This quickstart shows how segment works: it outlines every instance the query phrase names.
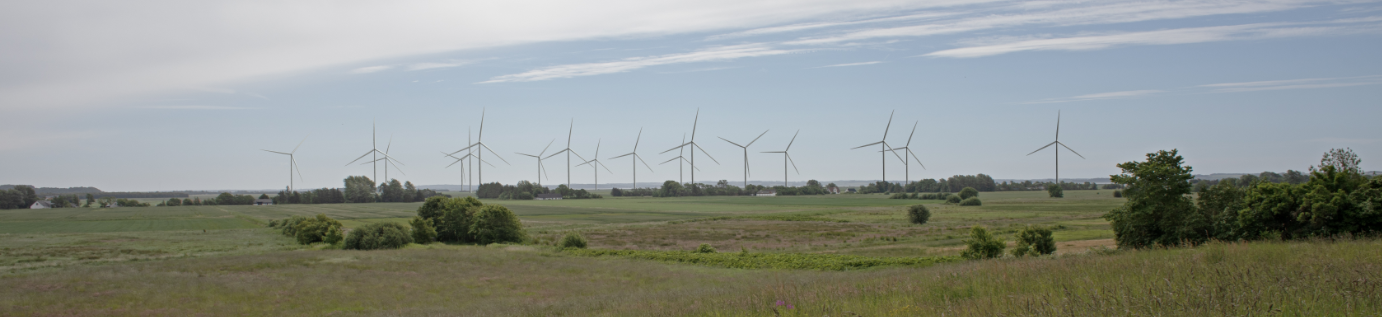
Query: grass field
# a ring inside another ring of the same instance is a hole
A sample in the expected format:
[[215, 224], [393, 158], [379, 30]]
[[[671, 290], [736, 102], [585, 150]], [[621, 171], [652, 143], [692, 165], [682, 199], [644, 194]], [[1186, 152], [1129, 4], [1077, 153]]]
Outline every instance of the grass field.
[[[1100, 215], [1124, 202], [1107, 191], [1067, 191], [1064, 199], [1049, 199], [1044, 192], [983, 193], [984, 206], [961, 207], [930, 200], [892, 200], [878, 194], [790, 197], [609, 198], [594, 200], [532, 201], [485, 201], [512, 208], [541, 244], [505, 246], [414, 245], [402, 250], [376, 251], [321, 250], [322, 245], [302, 246], [262, 225], [272, 219], [325, 214], [353, 227], [376, 222], [407, 222], [420, 203], [252, 206], [197, 206], [100, 209], [0, 210], [0, 315], [458, 315], [567, 315], [862, 316], [1123, 315], [1366, 315], [1382, 308], [1382, 254], [1377, 240], [1212, 245], [1193, 249], [1112, 252], [1112, 231]], [[1054, 227], [1059, 254], [1051, 258], [954, 261], [969, 227], [986, 226], [1011, 242], [1013, 233], [1030, 224]], [[590, 240], [592, 252], [562, 252], [549, 244], [568, 232], [579, 232]], [[923, 203], [934, 211], [930, 222], [920, 226], [905, 223], [904, 208]], [[704, 255], [685, 252], [705, 242], [723, 253]]]

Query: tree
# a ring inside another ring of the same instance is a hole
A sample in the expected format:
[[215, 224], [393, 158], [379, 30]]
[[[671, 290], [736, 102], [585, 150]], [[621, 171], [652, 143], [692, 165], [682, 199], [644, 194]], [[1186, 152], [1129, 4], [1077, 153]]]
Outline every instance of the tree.
[[84, 207], [90, 207], [96, 199], [92, 193], [87, 193], [86, 196], [86, 203]]
[[344, 225], [338, 221], [328, 217], [323, 214], [319, 214], [312, 218], [306, 218], [298, 222], [293, 225], [293, 235], [300, 244], [309, 244], [317, 242], [325, 242], [332, 230], [340, 230]]
[[1003, 251], [1006, 247], [1005, 241], [990, 234], [985, 228], [978, 226], [974, 226], [971, 230], [970, 238], [963, 241], [967, 246], [966, 250], [962, 252], [961, 257], [968, 259], [979, 259], [996, 258], [1002, 255]]
[[1239, 211], [1242, 207], [1245, 190], [1239, 188], [1228, 182], [1221, 182], [1214, 186], [1205, 187], [1199, 190], [1196, 200], [1196, 206], [1199, 210], [1207, 215], [1212, 222], [1212, 238], [1220, 240], [1237, 240], [1239, 232]]
[[1063, 190], [1062, 186], [1055, 184], [1048, 184], [1045, 189], [1048, 191], [1049, 197], [1054, 198], [1063, 198]]
[[1349, 148], [1343, 149], [1332, 149], [1324, 154], [1318, 167], [1314, 166], [1310, 168], [1311, 172], [1316, 172], [1327, 166], [1332, 166], [1337, 173], [1362, 175], [1363, 172], [1359, 165], [1361, 161], [1355, 153]]
[[526, 236], [521, 223], [514, 213], [505, 207], [497, 205], [485, 205], [474, 215], [474, 221], [471, 226], [470, 233], [478, 244], [503, 243], [515, 243], [522, 242]]
[[[470, 232], [474, 222], [474, 218], [479, 209], [484, 206], [479, 200], [473, 197], [450, 198], [434, 197], [443, 201], [441, 207], [442, 216], [439, 222], [434, 221], [434, 226], [438, 227], [438, 241], [458, 243], [467, 243], [474, 242], [475, 238]], [[420, 212], [419, 216], [423, 216], [420, 206]]]
[[673, 180], [669, 180], [664, 182], [661, 189], [661, 197], [673, 197], [682, 196], [683, 190], [683, 186], [679, 183]]
[[376, 189], [373, 181], [364, 176], [351, 176], [344, 179], [345, 190], [344, 194], [346, 202], [353, 203], [365, 203], [374, 202]]
[[1293, 185], [1305, 183], [1309, 180], [1308, 176], [1299, 171], [1292, 170], [1288, 170], [1283, 177], [1285, 182]]
[[919, 204], [917, 205], [913, 205], [908, 208], [908, 218], [911, 223], [919, 225], [922, 225], [928, 222], [931, 213], [928, 208], [923, 205]]
[[1175, 149], [1168, 152], [1164, 150], [1147, 154], [1146, 162], [1128, 162], [1117, 165], [1124, 173], [1110, 176], [1114, 183], [1128, 185], [1124, 195], [1127, 199], [1124, 205], [1105, 214], [1104, 218], [1110, 221], [1115, 232], [1115, 239], [1119, 248], [1143, 248], [1156, 245], [1165, 246], [1175, 246], [1187, 243], [1193, 245], [1207, 241], [1211, 227], [1210, 217], [1200, 211], [1186, 195], [1191, 193], [1192, 168], [1183, 165], [1183, 159]]
[[960, 199], [967, 199], [972, 197], [976, 197], [979, 195], [979, 191], [972, 187], [964, 187], [959, 193]]
[[1051, 230], [1043, 227], [1029, 226], [1018, 233], [1017, 241], [1017, 245], [1011, 253], [1015, 256], [1020, 257], [1028, 255], [1035, 256], [1052, 254], [1056, 251], [1056, 247]]
[[410, 222], [412, 229], [412, 237], [415, 242], [421, 244], [428, 244], [432, 242], [436, 239], [437, 233], [433, 223], [432, 219], [425, 219], [416, 215]]

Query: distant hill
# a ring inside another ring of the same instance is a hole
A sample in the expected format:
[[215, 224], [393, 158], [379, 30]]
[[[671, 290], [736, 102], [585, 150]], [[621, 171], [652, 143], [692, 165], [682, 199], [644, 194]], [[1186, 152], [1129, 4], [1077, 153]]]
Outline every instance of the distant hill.
[[[42, 195], [74, 194], [81, 193], [102, 193], [103, 191], [94, 187], [71, 187], [67, 188], [45, 187], [36, 187], [35, 190], [37, 194]], [[0, 185], [0, 190], [8, 190], [18, 185]]]

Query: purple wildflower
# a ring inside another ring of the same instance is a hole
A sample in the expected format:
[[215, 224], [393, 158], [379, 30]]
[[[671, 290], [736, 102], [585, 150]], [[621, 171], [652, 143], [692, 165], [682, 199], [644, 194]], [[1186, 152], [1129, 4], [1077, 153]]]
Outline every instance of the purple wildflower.
[[777, 300], [776, 302], [776, 306], [783, 306], [785, 302], [782, 300]]

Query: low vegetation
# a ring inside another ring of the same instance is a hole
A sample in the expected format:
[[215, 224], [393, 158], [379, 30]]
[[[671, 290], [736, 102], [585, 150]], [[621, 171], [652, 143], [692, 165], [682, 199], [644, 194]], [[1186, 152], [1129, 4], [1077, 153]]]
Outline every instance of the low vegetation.
[[959, 202], [960, 207], [961, 206], [981, 206], [982, 204], [981, 200], [977, 197], [968, 197], [970, 198], [966, 198]]
[[908, 208], [907, 215], [910, 223], [918, 225], [922, 225], [926, 223], [930, 219], [931, 215], [931, 211], [924, 205], [914, 205], [909, 207]]
[[366, 225], [362, 227], [351, 230], [344, 242], [343, 248], [349, 250], [363, 250], [396, 249], [401, 248], [406, 245], [413, 242], [412, 237], [409, 235], [408, 228], [400, 224], [389, 222], [380, 222]]
[[585, 237], [584, 237], [578, 233], [572, 232], [565, 235], [559, 243], [558, 247], [565, 249], [565, 248], [584, 249], [588, 247], [588, 242]]
[[938, 263], [953, 262], [960, 259], [953, 257], [874, 257], [847, 255], [791, 253], [729, 252], [723, 253], [715, 252], [713, 248], [705, 249], [698, 248], [694, 251], [652, 251], [630, 250], [570, 250], [563, 253], [579, 256], [606, 256], [721, 267], [744, 269], [794, 269], [840, 271], [889, 266], [928, 266]]
[[1056, 244], [1051, 230], [1043, 227], [1035, 226], [1029, 226], [1017, 234], [1017, 246], [1012, 250], [1012, 254], [1016, 257], [1050, 255], [1056, 251]]
[[971, 228], [970, 237], [964, 241], [966, 248], [961, 257], [968, 259], [985, 259], [1001, 257], [1006, 246], [1006, 242], [1002, 239], [994, 236], [984, 227], [976, 226]]

